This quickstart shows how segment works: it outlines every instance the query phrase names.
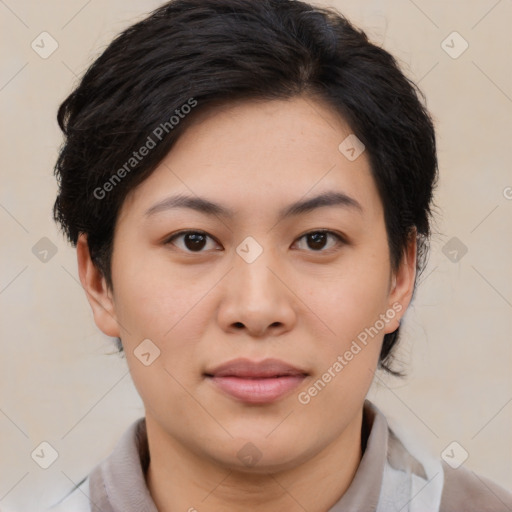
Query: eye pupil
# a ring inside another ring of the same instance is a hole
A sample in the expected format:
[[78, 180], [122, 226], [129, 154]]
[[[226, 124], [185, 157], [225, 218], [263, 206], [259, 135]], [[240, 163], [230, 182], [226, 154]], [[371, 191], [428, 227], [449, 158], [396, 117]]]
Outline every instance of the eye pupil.
[[327, 233], [316, 232], [318, 233], [313, 233], [308, 235], [308, 242], [312, 240], [313, 244], [312, 246], [309, 242], [308, 244], [310, 248], [317, 249], [321, 249], [325, 244], [326, 239], [327, 237]]
[[[201, 234], [188, 233], [184, 235], [184, 242], [186, 247], [191, 250], [200, 250], [204, 247], [205, 243], [205, 236]], [[187, 243], [190, 241], [192, 243]]]

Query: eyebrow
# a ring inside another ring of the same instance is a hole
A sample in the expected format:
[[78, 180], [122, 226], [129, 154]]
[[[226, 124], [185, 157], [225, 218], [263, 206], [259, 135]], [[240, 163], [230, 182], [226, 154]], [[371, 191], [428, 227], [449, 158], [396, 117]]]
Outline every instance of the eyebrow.
[[[278, 216], [278, 221], [309, 212], [321, 207], [337, 206], [351, 209], [362, 214], [364, 211], [360, 203], [355, 199], [342, 192], [329, 191], [305, 200], [300, 200], [291, 204], [279, 211]], [[179, 208], [186, 208], [194, 210], [207, 215], [228, 218], [233, 218], [236, 212], [229, 208], [204, 198], [196, 196], [176, 195], [167, 198], [150, 207], [145, 213], [146, 218], [164, 211]]]

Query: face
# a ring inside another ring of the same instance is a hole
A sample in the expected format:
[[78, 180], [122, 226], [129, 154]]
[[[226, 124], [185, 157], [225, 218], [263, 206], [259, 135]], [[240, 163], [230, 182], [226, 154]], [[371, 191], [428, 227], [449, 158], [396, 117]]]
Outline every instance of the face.
[[[80, 270], [99, 327], [108, 335], [121, 337], [132, 377], [145, 405], [147, 424], [184, 449], [220, 465], [244, 468], [244, 450], [259, 459], [253, 471], [289, 467], [320, 453], [343, 434], [360, 412], [376, 367], [384, 334], [395, 330], [408, 305], [414, 281], [415, 246], [411, 246], [397, 274], [391, 271], [383, 210], [365, 152], [354, 160], [338, 148], [352, 130], [329, 107], [311, 98], [298, 97], [291, 100], [242, 102], [201, 114], [184, 133], [153, 174], [129, 194], [122, 208], [116, 225], [112, 263], [113, 292], [107, 289], [83, 254], [79, 254]], [[246, 364], [280, 360], [268, 365], [228, 364], [223, 373], [218, 367], [242, 358]], [[174, 200], [176, 196], [192, 198], [196, 203]], [[218, 205], [207, 207], [199, 199]]]

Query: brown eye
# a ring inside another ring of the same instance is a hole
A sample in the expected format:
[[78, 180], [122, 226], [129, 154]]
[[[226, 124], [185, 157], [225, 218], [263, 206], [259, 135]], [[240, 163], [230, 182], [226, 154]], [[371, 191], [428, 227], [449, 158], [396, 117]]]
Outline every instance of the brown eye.
[[[317, 230], [305, 234], [300, 237], [299, 240], [305, 239], [307, 247], [314, 252], [328, 252], [329, 249], [331, 249], [344, 242], [343, 238], [339, 235], [331, 231], [325, 230]], [[325, 250], [324, 250], [328, 244], [330, 238], [335, 240]]]
[[[208, 239], [214, 240], [210, 236], [203, 232], [199, 231], [184, 231], [174, 235], [166, 240], [165, 244], [170, 244], [175, 245], [183, 250], [187, 252], [206, 252], [202, 250], [207, 246]], [[175, 241], [181, 239], [181, 243], [175, 243]]]

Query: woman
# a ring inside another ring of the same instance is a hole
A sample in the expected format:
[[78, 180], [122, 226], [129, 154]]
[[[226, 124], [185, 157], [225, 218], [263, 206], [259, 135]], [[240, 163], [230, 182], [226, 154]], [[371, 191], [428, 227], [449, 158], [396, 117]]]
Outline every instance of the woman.
[[131, 426], [112, 453], [54, 510], [171, 511], [473, 511], [512, 509], [512, 495], [488, 480], [407, 448], [388, 426], [384, 415], [365, 398], [377, 367], [390, 371], [401, 320], [411, 300], [427, 254], [432, 200], [438, 174], [434, 128], [414, 86], [402, 73], [392, 56], [372, 43], [340, 14], [291, 0], [175, 0], [120, 34], [94, 63], [60, 109], [57, 117], [66, 139], [56, 166], [60, 187], [53, 214], [72, 244], [76, 245], [80, 277], [99, 328], [107, 335], [117, 338], [145, 407], [145, 416]]

